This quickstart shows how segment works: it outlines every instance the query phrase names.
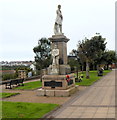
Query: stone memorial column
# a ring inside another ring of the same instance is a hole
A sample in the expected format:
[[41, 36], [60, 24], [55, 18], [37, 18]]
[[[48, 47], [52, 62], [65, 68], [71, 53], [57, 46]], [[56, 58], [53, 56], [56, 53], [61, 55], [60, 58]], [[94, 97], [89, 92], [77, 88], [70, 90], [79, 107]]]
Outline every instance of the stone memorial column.
[[50, 38], [49, 38], [52, 44], [51, 45], [52, 50], [53, 49], [55, 45], [56, 45], [59, 50], [59, 74], [62, 75], [69, 74], [71, 72], [70, 67], [68, 64], [67, 55], [67, 43], [69, 40], [67, 37], [62, 34], [63, 35], [54, 35]]

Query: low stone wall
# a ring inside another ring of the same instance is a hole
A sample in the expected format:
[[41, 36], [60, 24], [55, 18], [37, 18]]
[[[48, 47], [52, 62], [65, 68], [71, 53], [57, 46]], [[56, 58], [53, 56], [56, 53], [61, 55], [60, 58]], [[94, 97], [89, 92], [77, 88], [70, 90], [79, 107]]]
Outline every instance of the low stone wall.
[[38, 76], [34, 76], [27, 78], [26, 77], [24, 81], [26, 81], [36, 79], [40, 79], [41, 76], [39, 74]]
[[[40, 79], [40, 75], [36, 76], [33, 76], [29, 78], [25, 78], [24, 81], [28, 81], [38, 79]], [[5, 81], [0, 81], [0, 85], [4, 84], [10, 81], [11, 80], [3, 80]], [[17, 77], [17, 79], [18, 79], [18, 78]]]

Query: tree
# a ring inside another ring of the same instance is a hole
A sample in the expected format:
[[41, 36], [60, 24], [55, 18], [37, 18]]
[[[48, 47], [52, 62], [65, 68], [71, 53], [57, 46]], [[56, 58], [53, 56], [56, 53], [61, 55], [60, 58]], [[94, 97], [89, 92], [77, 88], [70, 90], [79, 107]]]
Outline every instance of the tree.
[[104, 41], [107, 39], [103, 38], [100, 34], [97, 35], [91, 38], [92, 45], [93, 47], [94, 55], [92, 59], [93, 63], [93, 65], [96, 65], [97, 66], [97, 70], [99, 70], [99, 65], [104, 62], [103, 60], [103, 56], [105, 51], [107, 42]]
[[91, 48], [90, 50], [90, 45], [91, 43], [89, 39], [85, 38], [85, 40], [82, 40], [82, 42], [79, 41], [78, 48], [79, 55], [80, 59], [83, 59], [86, 63], [86, 78], [88, 79], [90, 77], [89, 74], [89, 63], [92, 59], [91, 58], [93, 54], [91, 54], [92, 52]]
[[107, 70], [108, 69], [108, 65], [111, 64], [116, 63], [117, 61], [117, 53], [115, 51], [111, 50], [108, 50], [104, 52], [103, 57], [104, 58], [102, 58], [104, 62], [107, 66]]
[[80, 60], [78, 55], [78, 51], [74, 49], [73, 49], [70, 54], [70, 55], [72, 59], [69, 59], [69, 62], [67, 63], [69, 63], [71, 68], [75, 67], [76, 69], [77, 81], [78, 79], [78, 67], [81, 65]]
[[[78, 51], [79, 51], [79, 55], [80, 59], [82, 59], [86, 62], [86, 78], [87, 78], [91, 77], [89, 75], [89, 63], [96, 63], [96, 61], [98, 65], [100, 61], [103, 53], [104, 52], [106, 47], [105, 38], [101, 38], [103, 37], [100, 35], [96, 36], [98, 35], [95, 36], [90, 39], [90, 40], [86, 38], [84, 39], [86, 40], [79, 41], [78, 46], [77, 52]], [[80, 57], [82, 56], [82, 58]]]
[[51, 55], [50, 50], [51, 52], [50, 44], [50, 40], [46, 38], [41, 38], [40, 40], [39, 38], [38, 45], [39, 46], [34, 47], [33, 50], [36, 55], [35, 57], [36, 67], [37, 71], [41, 71], [41, 77], [42, 75], [42, 69], [45, 69], [46, 68], [50, 65], [51, 61]]

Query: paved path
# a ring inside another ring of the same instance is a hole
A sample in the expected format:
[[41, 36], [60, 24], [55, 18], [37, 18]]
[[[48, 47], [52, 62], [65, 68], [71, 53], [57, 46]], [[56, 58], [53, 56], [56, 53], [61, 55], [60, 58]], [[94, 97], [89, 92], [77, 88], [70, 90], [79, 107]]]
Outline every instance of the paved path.
[[[100, 80], [93, 85], [85, 89], [79, 96], [74, 96], [74, 99], [73, 99], [67, 103], [62, 107], [49, 116], [47, 117], [53, 116], [55, 118], [106, 118], [115, 118], [115, 71], [112, 71], [112, 72], [108, 74]], [[77, 93], [75, 94], [77, 95]]]

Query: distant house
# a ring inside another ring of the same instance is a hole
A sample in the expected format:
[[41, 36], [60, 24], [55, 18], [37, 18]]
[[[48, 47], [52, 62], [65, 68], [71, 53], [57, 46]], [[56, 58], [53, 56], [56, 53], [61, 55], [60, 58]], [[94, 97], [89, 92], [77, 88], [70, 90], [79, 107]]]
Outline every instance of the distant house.
[[5, 61], [1, 61], [0, 64], [2, 66], [27, 66], [27, 67], [31, 65], [33, 63], [30, 61], [11, 61], [9, 62]]
[[111, 66], [112, 69], [115, 69], [116, 68], [116, 64], [114, 63], [112, 63]]
[[31, 68], [34, 72], [36, 70], [36, 66], [33, 64], [31, 64], [30, 66], [30, 70]]
[[35, 75], [36, 73], [36, 67], [33, 62], [30, 66], [30, 70], [31, 68], [34, 72]]

